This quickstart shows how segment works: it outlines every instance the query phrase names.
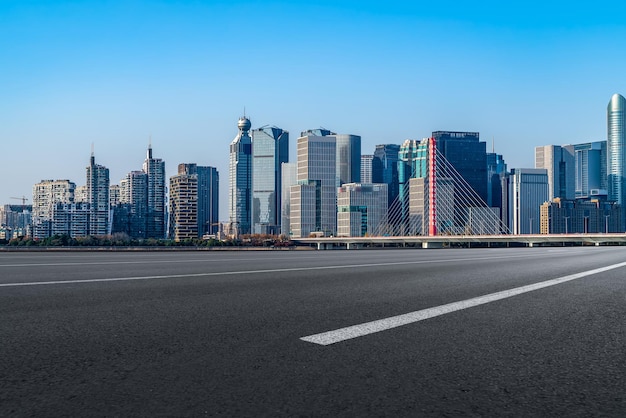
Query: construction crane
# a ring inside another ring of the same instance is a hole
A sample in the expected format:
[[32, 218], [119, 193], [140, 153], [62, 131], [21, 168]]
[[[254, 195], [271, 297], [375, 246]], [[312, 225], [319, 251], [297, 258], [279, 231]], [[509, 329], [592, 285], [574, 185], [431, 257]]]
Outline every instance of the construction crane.
[[21, 197], [10, 197], [11, 199], [20, 200], [22, 201], [22, 207], [26, 206], [26, 201], [30, 200], [24, 196]]

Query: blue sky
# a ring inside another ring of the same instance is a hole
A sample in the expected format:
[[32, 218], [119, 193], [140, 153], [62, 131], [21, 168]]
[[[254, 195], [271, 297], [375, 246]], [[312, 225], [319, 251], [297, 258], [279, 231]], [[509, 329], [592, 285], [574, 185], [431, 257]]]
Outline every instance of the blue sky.
[[236, 123], [245, 108], [254, 128], [273, 124], [289, 131], [293, 156], [299, 132], [322, 126], [336, 132], [362, 135], [363, 153], [372, 153], [375, 144], [425, 138], [434, 130], [478, 131], [491, 148], [504, 155], [509, 167], [533, 167], [535, 146], [606, 140], [606, 107], [612, 93], [626, 94], [626, 6], [625, 2], [473, 2], [284, 1], [0, 1], [0, 204], [19, 203], [10, 196], [32, 196], [32, 185], [43, 179], [69, 179], [82, 186], [93, 142], [97, 162], [110, 168], [112, 184], [132, 170], [140, 169], [150, 136], [155, 156], [165, 160], [169, 178], [182, 161], [218, 167], [221, 179], [220, 219], [227, 220], [228, 146], [237, 133]]

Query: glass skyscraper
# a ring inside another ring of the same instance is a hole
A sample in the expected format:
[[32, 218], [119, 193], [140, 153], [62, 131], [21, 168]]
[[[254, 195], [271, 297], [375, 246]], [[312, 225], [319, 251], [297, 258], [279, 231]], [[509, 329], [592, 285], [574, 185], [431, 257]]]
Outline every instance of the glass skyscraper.
[[336, 139], [336, 161], [337, 165], [336, 172], [338, 179], [336, 186], [340, 186], [347, 183], [360, 183], [361, 165], [361, 137], [356, 135], [342, 134], [333, 134]]
[[539, 168], [546, 169], [548, 174], [549, 192], [549, 199], [560, 198], [571, 200], [575, 198], [575, 168], [574, 145], [568, 145], [561, 146], [555, 145], [548, 145], [546, 146], [540, 146], [535, 148], [535, 168]]
[[575, 165], [576, 177], [575, 198], [588, 198], [602, 196], [606, 197], [607, 193], [607, 141], [592, 142], [574, 145], [575, 155]]
[[374, 157], [372, 161], [372, 183], [383, 183], [388, 185], [388, 205], [391, 205], [394, 200], [398, 197], [399, 191], [398, 165], [399, 157], [400, 145], [394, 144], [380, 144], [375, 147]]
[[479, 132], [459, 132], [437, 131], [432, 133], [432, 136], [435, 140], [438, 154], [446, 158], [446, 159], [485, 203], [487, 200], [487, 172], [486, 149], [486, 143], [479, 141]]
[[607, 108], [607, 143], [608, 165], [608, 187], [609, 199], [613, 200], [621, 205], [623, 220], [626, 207], [626, 165], [626, 125], [626, 100], [621, 94], [613, 94]]
[[252, 232], [256, 234], [276, 234], [280, 233], [281, 187], [281, 164], [288, 162], [289, 146], [289, 133], [277, 127], [264, 127], [252, 131]]
[[153, 158], [151, 144], [147, 152], [147, 156], [143, 166], [143, 170], [147, 175], [147, 197], [146, 232], [145, 234], [147, 238], [156, 238], [160, 239], [165, 237], [166, 217], [166, 183], [165, 164], [163, 159]]
[[232, 229], [236, 235], [241, 234], [248, 234], [251, 232], [252, 170], [252, 139], [249, 132], [251, 127], [251, 123], [249, 119], [244, 116], [239, 119], [238, 124], [239, 133], [235, 138], [230, 145], [229, 178], [229, 221]]

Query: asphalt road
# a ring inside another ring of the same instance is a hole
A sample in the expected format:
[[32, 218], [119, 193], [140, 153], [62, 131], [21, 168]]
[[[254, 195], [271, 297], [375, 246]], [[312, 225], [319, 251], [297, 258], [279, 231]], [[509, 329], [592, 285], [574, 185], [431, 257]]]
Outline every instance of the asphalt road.
[[[461, 416], [626, 416], [626, 265], [626, 247], [579, 247], [575, 248], [222, 252], [110, 252], [0, 253], [0, 416]], [[326, 345], [308, 341], [308, 337], [357, 325], [341, 332], [343, 340]], [[383, 329], [398, 316], [412, 313], [407, 324], [382, 330], [369, 323], [376, 320]], [[541, 283], [548, 286], [533, 290], [523, 286]], [[421, 312], [430, 312], [432, 317], [420, 321]], [[497, 300], [480, 298], [497, 293]], [[506, 293], [521, 288], [519, 295]]]

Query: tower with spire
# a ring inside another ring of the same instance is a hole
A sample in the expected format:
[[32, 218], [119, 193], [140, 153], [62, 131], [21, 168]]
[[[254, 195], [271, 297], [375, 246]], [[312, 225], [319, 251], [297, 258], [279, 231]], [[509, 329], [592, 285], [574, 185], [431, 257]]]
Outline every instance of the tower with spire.
[[109, 224], [110, 216], [109, 193], [110, 178], [109, 177], [109, 169], [101, 165], [95, 163], [95, 156], [92, 143], [92, 148], [89, 166], [86, 167], [86, 185], [88, 202], [90, 206], [89, 231], [89, 235], [106, 235], [110, 233], [110, 228]]
[[243, 234], [247, 234], [251, 232], [252, 207], [252, 139], [249, 132], [251, 127], [251, 121], [244, 115], [238, 120], [238, 128], [239, 132], [230, 145], [229, 172], [229, 221], [233, 230], [236, 235]]
[[146, 225], [146, 238], [165, 238], [166, 226], [166, 185], [165, 164], [163, 160], [159, 158], [153, 158], [151, 138], [150, 137], [146, 158], [143, 164], [143, 172], [147, 174], [147, 194]]

